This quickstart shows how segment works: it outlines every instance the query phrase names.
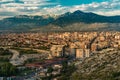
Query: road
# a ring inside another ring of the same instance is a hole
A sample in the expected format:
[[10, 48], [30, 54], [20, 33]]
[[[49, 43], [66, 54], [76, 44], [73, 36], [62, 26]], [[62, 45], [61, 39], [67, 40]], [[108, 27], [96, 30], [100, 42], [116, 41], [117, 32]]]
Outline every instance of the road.
[[14, 65], [14, 66], [23, 65], [25, 60], [28, 58], [23, 57], [25, 58], [20, 57], [20, 54], [17, 50], [9, 49], [10, 52], [14, 54], [13, 55], [11, 59], [10, 58], [10, 63]]

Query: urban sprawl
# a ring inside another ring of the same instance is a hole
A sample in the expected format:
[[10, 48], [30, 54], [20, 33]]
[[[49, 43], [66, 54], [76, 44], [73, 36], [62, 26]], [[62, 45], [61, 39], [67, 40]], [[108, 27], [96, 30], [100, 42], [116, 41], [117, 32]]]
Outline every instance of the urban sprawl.
[[[40, 79], [51, 76], [52, 74], [54, 80], [61, 74], [61, 71], [63, 67], [63, 63], [66, 62], [67, 62], [68, 65], [70, 65], [74, 63], [75, 65], [79, 64], [80, 61], [84, 60], [84, 59], [93, 55], [98, 51], [100, 51], [104, 49], [110, 49], [108, 50], [119, 49], [120, 47], [120, 32], [71, 32], [55, 33], [49, 32], [51, 33], [20, 33], [0, 34], [0, 48], [6, 50], [7, 50], [12, 54], [9, 59], [9, 63], [10, 63], [14, 66], [15, 66], [22, 71], [26, 70], [26, 68], [27, 68], [29, 72], [25, 72], [22, 74], [22, 78], [21, 76], [12, 76], [6, 77], [10, 80], [11, 79], [20, 80], [29, 79], [37, 80], [35, 79]], [[0, 80], [1, 80], [5, 77], [3, 77], [1, 75]], [[50, 71], [50, 66], [53, 69], [51, 70]], [[2, 56], [0, 56], [0, 57], [4, 57]]]

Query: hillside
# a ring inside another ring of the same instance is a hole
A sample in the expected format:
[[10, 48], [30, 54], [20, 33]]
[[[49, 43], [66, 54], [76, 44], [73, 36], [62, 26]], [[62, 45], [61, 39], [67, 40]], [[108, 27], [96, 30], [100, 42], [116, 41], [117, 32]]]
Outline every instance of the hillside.
[[0, 29], [3, 30], [25, 30], [25, 31], [29, 30], [33, 28], [45, 26], [46, 25], [55, 20], [53, 19], [55, 18], [49, 17], [45, 18], [42, 16], [33, 16], [22, 15], [13, 17], [9, 18], [6, 18], [0, 21]]
[[86, 24], [95, 23], [120, 23], [120, 16], [104, 16], [95, 14], [90, 12], [91, 13], [87, 13], [77, 10], [79, 11], [72, 12], [74, 13], [69, 13], [69, 12], [62, 15], [57, 19], [53, 22], [53, 24], [61, 26], [63, 26], [63, 27], [70, 24], [77, 23], [81, 23], [79, 22], [84, 23], [88, 23]]
[[83, 62], [79, 64], [77, 69], [72, 75], [71, 80], [120, 80], [120, 50], [115, 50], [116, 49], [112, 50], [106, 50], [100, 51], [96, 53], [90, 57], [85, 59], [84, 61], [83, 59]]
[[68, 12], [59, 16], [55, 18], [50, 16], [45, 17], [43, 16], [31, 16], [23, 15], [7, 18], [6, 18], [2, 20], [0, 20], [0, 31], [19, 31], [17, 32], [22, 31], [20, 32], [25, 31], [98, 31], [99, 30], [104, 31], [102, 30], [106, 31], [110, 30], [111, 31], [115, 30], [120, 31], [120, 16], [104, 16], [89, 12], [90, 13], [86, 13], [78, 10], [79, 11], [76, 11], [72, 13]]

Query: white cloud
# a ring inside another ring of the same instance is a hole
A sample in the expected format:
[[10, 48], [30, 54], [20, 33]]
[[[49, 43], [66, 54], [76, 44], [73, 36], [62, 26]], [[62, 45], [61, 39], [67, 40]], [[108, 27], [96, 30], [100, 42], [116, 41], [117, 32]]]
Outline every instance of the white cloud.
[[[0, 14], [0, 16], [6, 16], [7, 16], [7, 15], [8, 12], [8, 16], [18, 15], [34, 15], [49, 14], [62, 14], [66, 12], [70, 12], [68, 11], [72, 12], [77, 10], [81, 10], [87, 12], [92, 12], [103, 15], [119, 15], [120, 13], [120, 1], [118, 0], [112, 0], [99, 3], [95, 2], [89, 4], [85, 4], [70, 6], [63, 6], [58, 4], [60, 3], [52, 2], [50, 1], [52, 0], [17, 0], [18, 2], [17, 2], [14, 0], [0, 0], [0, 13], [1, 13], [2, 11], [2, 15]], [[55, 5], [51, 7], [47, 7], [45, 6], [50, 6], [51, 5]], [[4, 11], [6, 14], [6, 15], [3, 15]], [[2, 3], [4, 2], [9, 2], [7, 3]], [[20, 2], [24, 2], [22, 3], [18, 3]], [[12, 14], [9, 14], [10, 13]]]
[[[0, 16], [7, 16], [8, 13], [8, 16], [18, 15], [22, 15], [31, 14], [36, 11], [36, 12], [40, 11], [42, 6], [55, 5], [59, 4], [57, 3], [50, 2], [50, 0], [0, 0], [0, 14], [1, 12]], [[5, 13], [7, 15], [2, 15]], [[13, 13], [14, 14], [9, 14], [9, 13]]]
[[95, 12], [95, 13], [108, 16], [119, 15], [120, 15], [120, 10], [115, 10], [111, 11], [102, 11], [104, 12], [99, 11]]
[[70, 7], [58, 6], [50, 8], [43, 8], [45, 9], [41, 11], [46, 12], [50, 14], [50, 13], [54, 14], [52, 13], [58, 14], [62, 14], [66, 12], [70, 12], [68, 11], [73, 12], [77, 10], [81, 10], [87, 12], [92, 12], [103, 15], [110, 16], [115, 15], [119, 15], [120, 13], [120, 2], [117, 0], [111, 0], [110, 2], [106, 1], [106, 2], [97, 3], [95, 2], [88, 4], [76, 5], [71, 7], [70, 5]]
[[13, 0], [0, 0], [0, 2], [4, 2], [11, 1], [15, 1]]
[[[92, 12], [103, 15], [109, 16], [116, 15], [120, 15], [120, 1], [118, 0], [110, 0], [112, 1], [107, 2], [109, 1], [99, 3], [95, 2], [88, 4], [77, 5], [70, 7], [64, 7], [60, 6], [60, 7], [56, 8], [56, 10], [60, 10], [58, 9], [60, 8], [62, 13], [66, 12], [71, 11], [69, 12], [73, 12], [77, 10], [81, 10], [87, 12]], [[50, 10], [49, 8], [48, 10]], [[54, 13], [54, 10], [53, 11]], [[62, 11], [63, 9], [63, 12]]]

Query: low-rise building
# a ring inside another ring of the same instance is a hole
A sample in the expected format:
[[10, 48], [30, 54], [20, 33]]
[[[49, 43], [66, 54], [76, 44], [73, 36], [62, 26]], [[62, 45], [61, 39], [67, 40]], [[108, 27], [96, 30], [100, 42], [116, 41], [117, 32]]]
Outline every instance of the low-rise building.
[[50, 50], [51, 51], [51, 55], [54, 57], [60, 57], [64, 55], [64, 45], [53, 45]]

